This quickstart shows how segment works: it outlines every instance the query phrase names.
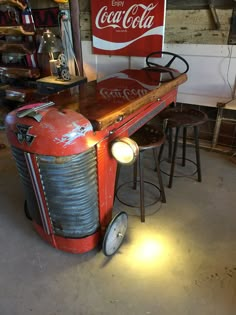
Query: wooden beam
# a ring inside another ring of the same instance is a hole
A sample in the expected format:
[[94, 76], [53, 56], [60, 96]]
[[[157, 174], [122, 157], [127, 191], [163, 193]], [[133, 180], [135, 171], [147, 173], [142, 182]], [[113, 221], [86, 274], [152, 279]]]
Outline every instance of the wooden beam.
[[[203, 9], [207, 9], [209, 6], [209, 1], [207, 0], [167, 0], [167, 9], [176, 10], [188, 10]], [[231, 0], [214, 0], [214, 4], [215, 8], [228, 9], [232, 8], [233, 6], [233, 1]]]
[[70, 7], [71, 21], [72, 31], [74, 50], [76, 59], [78, 66], [79, 69], [77, 70], [79, 71], [78, 75], [83, 76], [84, 73], [83, 68], [82, 48], [81, 45], [80, 25], [80, 15], [79, 2], [75, 0], [70, 0], [69, 3]]

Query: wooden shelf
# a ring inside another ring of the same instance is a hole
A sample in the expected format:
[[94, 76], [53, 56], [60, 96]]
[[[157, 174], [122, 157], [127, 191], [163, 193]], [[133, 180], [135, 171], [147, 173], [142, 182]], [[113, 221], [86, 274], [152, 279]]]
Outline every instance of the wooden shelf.
[[16, 42], [8, 42], [0, 40], [0, 52], [11, 53], [11, 52], [15, 53], [26, 54], [33, 54], [36, 49], [34, 45], [32, 43]]
[[34, 24], [24, 24], [26, 25], [8, 26], [0, 26], [0, 35], [4, 36], [5, 35], [16, 35], [14, 36], [26, 35], [28, 36], [36, 34], [35, 33], [35, 29]]
[[[0, 66], [1, 82], [18, 85], [19, 83], [23, 85], [26, 80], [26, 86], [29, 81], [34, 81], [40, 78], [40, 67], [39, 69], [36, 53], [37, 50], [36, 45], [36, 30], [30, 6], [27, 0], [0, 0], [0, 6], [2, 6], [4, 15], [0, 29]], [[10, 96], [11, 100], [19, 97], [19, 93]], [[22, 93], [20, 93], [20, 98], [22, 98]], [[27, 17], [24, 15], [27, 14]]]
[[7, 77], [16, 79], [19, 78], [25, 78], [36, 79], [40, 77], [40, 70], [37, 68], [29, 68], [16, 65], [0, 65], [0, 73], [1, 73]]
[[37, 89], [31, 88], [25, 88], [11, 87], [9, 86], [5, 88], [5, 99], [11, 101], [23, 103], [31, 101], [34, 99], [35, 99], [35, 95], [37, 94]]

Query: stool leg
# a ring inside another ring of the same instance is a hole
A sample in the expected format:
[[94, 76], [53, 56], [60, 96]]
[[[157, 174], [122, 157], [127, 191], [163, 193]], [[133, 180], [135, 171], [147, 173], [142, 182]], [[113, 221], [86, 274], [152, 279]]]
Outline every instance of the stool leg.
[[142, 154], [139, 154], [138, 163], [139, 170], [139, 174], [140, 192], [140, 206], [141, 222], [145, 222], [145, 214], [144, 197], [144, 184], [143, 171]]
[[172, 186], [174, 172], [175, 166], [175, 162], [177, 150], [178, 143], [179, 127], [176, 127], [176, 131], [175, 138], [173, 154], [172, 156], [171, 167], [169, 182], [169, 183], [168, 187], [171, 188]]
[[[159, 163], [161, 160], [162, 155], [164, 148], [165, 143], [163, 143], [160, 148], [158, 158]], [[156, 168], [153, 170], [156, 171]]]
[[137, 183], [138, 177], [137, 179], [138, 175], [137, 173], [138, 161], [138, 157], [133, 166], [133, 189], [136, 190], [137, 188]]
[[115, 186], [114, 193], [113, 204], [115, 199], [115, 198], [118, 185], [120, 173], [120, 168], [121, 166], [118, 162], [117, 164], [116, 177], [115, 182]]
[[172, 128], [168, 128], [169, 135], [168, 136], [168, 145], [169, 143], [168, 148], [168, 160], [169, 164], [171, 162], [172, 152], [172, 143], [173, 135]]
[[199, 143], [199, 133], [198, 126], [194, 126], [194, 131], [195, 143], [196, 159], [197, 167], [198, 177], [198, 181], [200, 182], [202, 181], [201, 170], [200, 158]]
[[157, 149], [153, 149], [154, 156], [155, 160], [156, 168], [157, 173], [160, 187], [161, 199], [162, 202], [165, 203], [166, 203], [166, 199], [164, 187], [161, 174], [160, 168], [158, 160]]
[[[165, 144], [165, 141], [160, 147], [158, 158], [159, 163], [161, 160], [161, 159], [163, 152]], [[168, 132], [169, 131], [167, 130], [172, 128], [168, 128], [166, 125], [164, 133], [166, 136]], [[156, 167], [155, 170], [156, 172]]]
[[183, 127], [183, 140], [182, 155], [182, 166], [184, 167], [186, 164], [186, 142], [187, 132], [187, 128], [185, 127]]

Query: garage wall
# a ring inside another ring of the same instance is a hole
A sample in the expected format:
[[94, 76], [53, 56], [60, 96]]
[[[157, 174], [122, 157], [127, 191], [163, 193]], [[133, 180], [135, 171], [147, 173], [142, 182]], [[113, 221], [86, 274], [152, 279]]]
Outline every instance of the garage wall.
[[[234, 93], [234, 89], [236, 70], [236, 47], [227, 45], [212, 45], [190, 44], [165, 44], [164, 49], [181, 55], [190, 63], [190, 69], [188, 73], [188, 80], [184, 85], [180, 86], [178, 100], [179, 102], [210, 106], [216, 106], [218, 102], [225, 103], [231, 100]], [[91, 41], [82, 41], [84, 67], [85, 73], [89, 80], [98, 79], [115, 72], [129, 67], [138, 68], [145, 66], [145, 58], [129, 57], [120, 57], [96, 55], [92, 55], [92, 45]]]
[[[213, 17], [212, 12], [209, 8], [209, 2], [204, 0], [198, 1], [182, 1], [168, 0], [167, 5], [164, 50], [170, 51], [181, 55], [188, 61], [190, 68], [188, 75], [188, 81], [179, 87], [178, 102], [182, 106], [194, 106], [208, 113], [209, 121], [201, 130], [201, 139], [207, 141], [209, 146], [216, 149], [230, 151], [235, 150], [236, 146], [236, 104], [235, 99], [236, 55], [236, 47], [233, 45], [228, 45], [233, 11], [232, 1], [223, 1], [219, 0], [215, 1], [216, 6], [215, 11], [218, 21]], [[81, 30], [83, 61], [85, 73], [89, 80], [100, 79], [108, 75], [126, 68], [141, 68], [145, 66], [145, 58], [129, 57], [120, 57], [96, 55], [92, 54], [90, 7], [87, 1], [80, 0], [81, 16], [80, 15], [81, 26]], [[223, 110], [221, 107], [222, 103], [226, 104]], [[181, 64], [176, 64], [177, 68]]]
[[[216, 0], [213, 12], [209, 7], [209, 1], [202, 0], [198, 1], [167, 0], [167, 4], [164, 49], [170, 51], [177, 53], [186, 58], [190, 65], [190, 70], [188, 74], [188, 80], [184, 85], [179, 88], [179, 92], [178, 101], [180, 102], [214, 107], [219, 103], [228, 103], [234, 96], [236, 69], [235, 65], [236, 51], [234, 45], [228, 45], [233, 11], [233, 5], [232, 1]], [[98, 79], [122, 69], [131, 67], [138, 68], [145, 66], [145, 62], [144, 58], [129, 57], [112, 57], [92, 54], [91, 14], [90, 1], [80, 0], [81, 13], [80, 18], [83, 57], [85, 72], [89, 80]]]

